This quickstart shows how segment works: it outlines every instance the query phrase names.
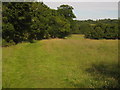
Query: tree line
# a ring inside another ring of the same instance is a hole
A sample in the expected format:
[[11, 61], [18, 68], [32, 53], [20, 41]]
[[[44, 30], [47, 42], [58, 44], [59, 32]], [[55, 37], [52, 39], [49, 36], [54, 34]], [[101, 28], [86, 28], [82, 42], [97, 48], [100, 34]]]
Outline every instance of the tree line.
[[61, 5], [57, 10], [51, 9], [42, 2], [41, 3], [35, 2], [4, 2], [3, 4], [2, 13], [3, 17], [2, 18], [3, 22], [2, 29], [3, 40], [3, 44], [11, 43], [12, 44], [16, 44], [24, 41], [28, 41], [33, 42], [33, 40], [38, 40], [50, 38], [63, 38], [71, 33], [71, 23], [75, 17], [75, 16], [72, 11], [73, 9], [73, 7], [68, 5]]
[[80, 21], [76, 20], [75, 23], [76, 23], [74, 29], [72, 33], [79, 34], [77, 33], [81, 34], [84, 34], [86, 38], [95, 39], [118, 39], [120, 38], [119, 33], [118, 20], [116, 19], [111, 19], [113, 20], [109, 19], [102, 19], [100, 20], [95, 20], [97, 21], [90, 20], [86, 20]]
[[42, 2], [4, 2], [2, 8], [2, 32], [3, 42], [3, 46], [6, 46], [19, 43], [25, 41], [34, 42], [34, 40], [38, 40], [52, 38], [63, 38], [71, 34], [84, 34], [86, 38], [97, 39], [104, 39], [102, 38], [109, 39], [115, 39], [119, 38], [118, 31], [118, 20], [114, 19], [116, 20], [107, 19], [101, 20], [92, 21], [94, 20], [86, 20], [82, 21], [78, 20], [73, 20], [73, 18], [77, 18], [76, 17], [73, 12], [73, 7], [68, 5], [62, 5], [57, 8], [57, 10], [53, 9], [51, 9], [46, 5]]

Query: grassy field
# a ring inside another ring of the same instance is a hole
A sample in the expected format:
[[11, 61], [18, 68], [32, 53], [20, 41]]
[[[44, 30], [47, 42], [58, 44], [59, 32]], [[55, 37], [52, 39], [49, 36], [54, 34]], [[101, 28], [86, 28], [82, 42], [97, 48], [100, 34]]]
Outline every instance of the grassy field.
[[118, 84], [119, 74], [117, 65], [118, 61], [118, 40], [96, 40], [84, 39], [83, 35], [73, 35], [65, 39], [51, 39], [38, 41], [35, 43], [23, 43], [16, 45], [8, 47], [3, 47], [3, 88], [80, 88], [96, 88], [101, 87], [99, 88], [116, 87], [120, 87], [119, 82]]

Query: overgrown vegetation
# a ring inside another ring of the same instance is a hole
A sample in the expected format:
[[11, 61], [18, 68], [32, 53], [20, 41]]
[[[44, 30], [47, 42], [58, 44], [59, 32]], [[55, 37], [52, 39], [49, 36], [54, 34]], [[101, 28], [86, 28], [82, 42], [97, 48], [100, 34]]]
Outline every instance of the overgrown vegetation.
[[35, 43], [21, 43], [14, 46], [7, 47], [3, 47], [3, 60], [2, 64], [3, 68], [2, 67], [3, 72], [2, 77], [3, 82], [2, 83], [3, 88], [104, 88], [120, 88], [120, 82], [119, 84], [120, 76], [119, 78], [120, 70], [118, 67], [118, 40], [97, 40], [85, 39], [83, 35], [71, 35], [73, 36], [66, 38], [68, 39], [56, 39], [42, 40], [38, 41]]
[[3, 5], [3, 12], [2, 10], [3, 18], [3, 27], [2, 25], [3, 31], [2, 30], [3, 36], [3, 46], [7, 46], [25, 41], [33, 42], [34, 40], [38, 40], [52, 38], [63, 38], [71, 34], [84, 34], [86, 38], [97, 39], [117, 39], [119, 38], [118, 33], [118, 20], [113, 20], [109, 19], [99, 20], [94, 21], [92, 20], [78, 21], [80, 20], [73, 20], [73, 18], [77, 18], [76, 17], [73, 12], [73, 7], [68, 5], [62, 5], [57, 8], [57, 10], [51, 9], [42, 2], [41, 3], [35, 2], [34, 3], [30, 2], [4, 2]]
[[[119, 78], [120, 71], [118, 65], [117, 66], [118, 60], [118, 40], [105, 40], [108, 39], [119, 39], [120, 37], [118, 34], [119, 30], [118, 24], [118, 20], [114, 19], [113, 20], [109, 19], [97, 20], [96, 21], [90, 20], [86, 20], [82, 21], [78, 20], [72, 20], [76, 17], [73, 12], [73, 7], [68, 5], [62, 5], [57, 8], [57, 10], [51, 9], [42, 2], [41, 3], [35, 2], [34, 3], [30, 2], [4, 2], [3, 7], [2, 16], [3, 14], [2, 35], [3, 37], [2, 44], [4, 47], [2, 47], [3, 51], [3, 68], [2, 66], [3, 72], [2, 76], [3, 84], [3, 88], [87, 88], [120, 88], [120, 76]], [[104, 39], [102, 40], [94, 40], [96, 39]], [[91, 39], [85, 39], [89, 37]], [[47, 40], [41, 40], [45, 38]], [[24, 41], [26, 43], [20, 43]], [[6, 46], [11, 46], [7, 48]], [[64, 38], [66, 39], [59, 39]]]
[[76, 25], [75, 23], [75, 30], [74, 28], [73, 33], [77, 33], [84, 34], [86, 38], [97, 39], [116, 39], [120, 38], [120, 35], [119, 37], [118, 32], [119, 34], [118, 29], [119, 31], [118, 26], [118, 20], [116, 19], [110, 20], [112, 19], [105, 19], [101, 20], [92, 21], [94, 20], [77, 21], [79, 20], [75, 21]]
[[[63, 38], [68, 35], [70, 34], [70, 29], [71, 25], [70, 21], [71, 23], [75, 17], [72, 11], [72, 6], [66, 5], [60, 5], [62, 6], [58, 7], [58, 10], [55, 10], [51, 9], [45, 5], [45, 4], [41, 2], [41, 3], [36, 2], [32, 3], [24, 2], [10, 2], [8, 3], [4, 2], [3, 5], [3, 37], [4, 41], [8, 43], [13, 42], [17, 43], [16, 44], [20, 42], [27, 41], [37, 40], [49, 38], [54, 38], [58, 37], [59, 38]], [[3, 45], [4, 47], [4, 42]]]

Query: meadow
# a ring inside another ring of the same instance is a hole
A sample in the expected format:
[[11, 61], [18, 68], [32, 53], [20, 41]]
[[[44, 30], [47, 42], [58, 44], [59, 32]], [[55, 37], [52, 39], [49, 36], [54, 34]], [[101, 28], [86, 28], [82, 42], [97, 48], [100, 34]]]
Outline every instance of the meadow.
[[19, 43], [19, 44], [8, 47], [3, 47], [2, 50], [2, 63], [3, 69], [2, 80], [3, 88], [109, 88], [120, 87], [120, 84], [118, 83], [119, 79], [119, 74], [120, 74], [118, 66], [118, 40], [104, 40], [106, 39], [99, 40], [85, 39], [83, 35], [82, 35], [76, 34], [78, 35], [72, 35], [63, 39], [46, 39], [37, 41], [34, 43]]

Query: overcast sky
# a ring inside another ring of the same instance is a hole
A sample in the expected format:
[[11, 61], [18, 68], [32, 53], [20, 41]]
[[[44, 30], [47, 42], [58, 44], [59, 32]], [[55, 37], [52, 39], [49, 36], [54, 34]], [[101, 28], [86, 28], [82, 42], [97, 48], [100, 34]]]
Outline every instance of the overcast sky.
[[100, 19], [109, 18], [114, 19], [118, 18], [118, 1], [120, 0], [99, 0], [101, 1], [97, 0], [42, 0], [46, 5], [53, 9], [58, 9], [56, 8], [63, 4], [71, 5], [74, 9], [73, 11], [77, 18], [76, 18], [77, 20], [92, 19], [97, 20], [95, 19]]

